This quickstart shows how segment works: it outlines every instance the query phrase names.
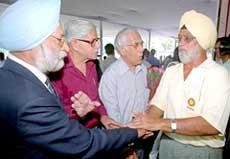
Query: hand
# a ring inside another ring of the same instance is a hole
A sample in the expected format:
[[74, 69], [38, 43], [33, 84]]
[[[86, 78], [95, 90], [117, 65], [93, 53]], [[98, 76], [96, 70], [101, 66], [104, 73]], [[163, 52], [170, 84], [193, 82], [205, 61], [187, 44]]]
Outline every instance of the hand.
[[141, 128], [137, 129], [138, 134], [138, 138], [142, 138], [145, 139], [155, 134], [151, 131], [149, 131], [145, 129], [139, 129]]
[[101, 122], [105, 127], [107, 129], [119, 128], [124, 127], [122, 124], [117, 122], [111, 118], [106, 115], [101, 116], [100, 122], [101, 120]]
[[97, 107], [101, 105], [100, 102], [96, 101], [92, 101], [86, 94], [80, 91], [78, 93], [71, 97], [71, 101], [73, 102], [72, 107], [80, 117], [84, 117], [88, 112], [90, 112]]
[[133, 114], [135, 114], [135, 118], [130, 122], [126, 125], [131, 128], [135, 128], [138, 129], [136, 128], [145, 129], [151, 131], [155, 131], [160, 130], [160, 120], [162, 119], [158, 118], [154, 118], [150, 115], [149, 115], [144, 112], [140, 112], [136, 113]]

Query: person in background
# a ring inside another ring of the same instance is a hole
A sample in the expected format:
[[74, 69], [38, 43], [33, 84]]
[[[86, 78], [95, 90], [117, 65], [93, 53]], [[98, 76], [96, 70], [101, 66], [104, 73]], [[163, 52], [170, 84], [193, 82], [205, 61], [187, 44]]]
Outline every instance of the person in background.
[[223, 64], [222, 59], [221, 61], [220, 48], [219, 50], [220, 40], [222, 38], [218, 38], [215, 44], [215, 49], [214, 56], [214, 60], [219, 64]]
[[103, 104], [100, 102], [100, 106], [95, 108], [92, 112], [87, 112], [85, 108], [80, 108], [75, 111], [73, 111], [71, 98], [75, 93], [80, 91], [86, 93], [89, 97], [91, 99], [95, 101], [101, 101], [98, 94], [98, 80], [96, 68], [94, 61], [97, 57], [98, 50], [100, 46], [100, 42], [96, 30], [96, 26], [92, 23], [88, 21], [84, 20], [72, 20], [67, 22], [65, 26], [65, 34], [69, 48], [70, 48], [66, 58], [65, 59], [65, 64], [62, 70], [50, 75], [50, 79], [56, 90], [64, 105], [65, 110], [69, 115], [70, 119], [77, 119], [88, 128], [92, 128], [98, 126], [102, 123], [106, 128], [110, 128], [110, 124], [117, 123], [108, 117], [105, 109]]
[[3, 52], [0, 52], [0, 68], [3, 64], [5, 59], [4, 54]]
[[143, 56], [142, 63], [148, 68], [152, 66], [147, 60], [147, 58], [148, 58], [150, 53], [148, 49], [146, 47], [143, 51]]
[[179, 47], [178, 46], [174, 49], [173, 56], [173, 61], [175, 61], [179, 63], [180, 61], [181, 63], [179, 56]]
[[115, 57], [114, 47], [113, 44], [109, 43], [108, 43], [104, 48], [107, 55], [106, 59], [104, 59], [101, 63], [101, 68], [103, 72], [114, 62], [118, 59]]
[[98, 80], [98, 84], [100, 81], [101, 77], [103, 73], [101, 67], [101, 62], [100, 57], [96, 58], [98, 59], [92, 60], [94, 62], [96, 69]]
[[166, 69], [171, 66], [178, 64], [180, 61], [178, 53], [178, 45], [174, 50], [172, 59], [171, 60], [167, 62], [167, 66], [163, 66], [167, 68], [164, 69]]
[[216, 54], [216, 56], [219, 58], [217, 58], [220, 62], [220, 64], [224, 64], [222, 65], [230, 71], [230, 37], [220, 37], [222, 38], [218, 38], [215, 46]]
[[163, 61], [162, 66], [163, 70], [166, 70], [168, 68], [168, 64], [169, 66], [171, 62], [172, 63], [174, 60], [172, 56], [173, 55], [168, 55], [168, 57], [167, 55]]
[[217, 33], [215, 25], [210, 18], [205, 15], [192, 10], [191, 11], [185, 12], [181, 18], [179, 28], [179, 33], [178, 37], [179, 41], [179, 57], [182, 62], [166, 69], [162, 77], [156, 92], [150, 103], [148, 111], [144, 113], [136, 113], [135, 119], [130, 123], [128, 125], [134, 128], [144, 128], [153, 131], [160, 130], [164, 132], [163, 136], [160, 142], [159, 159], [167, 159], [171, 158], [182, 159], [208, 159], [221, 159], [223, 156], [223, 147], [225, 143], [224, 135], [229, 116], [230, 108], [230, 79], [229, 72], [222, 66], [218, 64], [210, 58], [207, 57], [207, 50], [214, 47], [216, 40]]
[[[0, 144], [1, 154], [6, 159], [46, 159], [69, 158], [80, 158], [85, 159], [91, 158], [99, 154], [120, 148], [134, 141], [139, 137], [143, 136], [147, 132], [142, 129], [123, 128], [111, 130], [88, 129], [77, 121], [70, 119], [64, 109], [63, 105], [60, 101], [47, 77], [48, 72], [52, 72], [60, 70], [64, 64], [64, 58], [68, 51], [68, 47], [65, 41], [63, 30], [59, 22], [61, 2], [60, 0], [50, 0], [46, 1], [42, 0], [18, 0], [7, 8], [0, 16], [0, 47], [10, 51], [10, 52], [4, 64], [0, 69], [0, 128], [1, 126]], [[99, 105], [97, 101], [91, 101], [84, 93], [77, 93], [72, 98], [74, 108], [83, 106], [92, 109]]]
[[[142, 65], [143, 53], [143, 42], [141, 37], [138, 31], [134, 28], [123, 28], [117, 35], [115, 39], [115, 47], [119, 54], [120, 54], [120, 58], [116, 61], [103, 73], [99, 87], [99, 94], [101, 99], [104, 104], [108, 114], [111, 118], [122, 124], [126, 124], [133, 119], [133, 111], [145, 111], [147, 108], [149, 94], [149, 90], [147, 87], [147, 71], [146, 66]], [[135, 152], [138, 158], [144, 158], [143, 148], [141, 142], [134, 144]], [[119, 159], [119, 156], [115, 157]]]
[[146, 60], [153, 66], [156, 67], [160, 67], [160, 61], [155, 57], [156, 51], [155, 49], [151, 49], [150, 53], [149, 54], [149, 55]]

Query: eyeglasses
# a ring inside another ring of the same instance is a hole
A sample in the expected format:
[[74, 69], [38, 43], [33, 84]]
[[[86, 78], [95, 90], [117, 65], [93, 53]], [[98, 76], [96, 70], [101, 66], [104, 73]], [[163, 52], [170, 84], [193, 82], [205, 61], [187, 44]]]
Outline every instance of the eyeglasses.
[[63, 38], [57, 38], [56, 36], [52, 35], [50, 36], [54, 38], [57, 40], [58, 40], [58, 44], [60, 48], [62, 48], [65, 42], [65, 39]]
[[75, 39], [86, 43], [87, 43], [91, 45], [91, 47], [95, 47], [97, 42], [99, 42], [100, 38], [96, 38], [91, 41], [82, 39]]
[[143, 47], [144, 43], [145, 42], [142, 41], [138, 42], [134, 42], [136, 43], [125, 45], [127, 46], [131, 46], [135, 48], [136, 49], [139, 47]]
[[182, 40], [186, 42], [187, 43], [189, 43], [194, 39], [196, 38], [192, 36], [178, 36], [178, 41], [181, 42]]

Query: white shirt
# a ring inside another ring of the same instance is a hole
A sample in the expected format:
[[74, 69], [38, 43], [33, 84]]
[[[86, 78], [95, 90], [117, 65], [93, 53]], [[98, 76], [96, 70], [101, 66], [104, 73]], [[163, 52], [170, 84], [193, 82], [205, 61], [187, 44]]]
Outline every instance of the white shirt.
[[[230, 109], [230, 79], [228, 71], [220, 65], [215, 63], [212, 59], [206, 59], [201, 65], [196, 68], [193, 68], [186, 80], [184, 82], [183, 64], [178, 64], [174, 66], [169, 67], [163, 75], [160, 83], [155, 95], [151, 101], [151, 103], [159, 108], [164, 111], [164, 118], [184, 118], [200, 116], [204, 118], [207, 122], [217, 129], [222, 134], [210, 136], [189, 136], [170, 133], [167, 133], [168, 136], [182, 143], [187, 144], [191, 144], [197, 146], [203, 146], [207, 145], [211, 147], [223, 147], [224, 143], [224, 135], [229, 115]], [[194, 105], [188, 103], [189, 99], [193, 101]]]

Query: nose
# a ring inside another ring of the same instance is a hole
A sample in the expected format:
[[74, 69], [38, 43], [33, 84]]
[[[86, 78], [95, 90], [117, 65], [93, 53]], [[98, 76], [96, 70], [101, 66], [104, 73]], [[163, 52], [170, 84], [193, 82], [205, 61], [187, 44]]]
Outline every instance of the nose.
[[185, 39], [180, 39], [178, 43], [179, 46], [184, 46], [186, 43]]

